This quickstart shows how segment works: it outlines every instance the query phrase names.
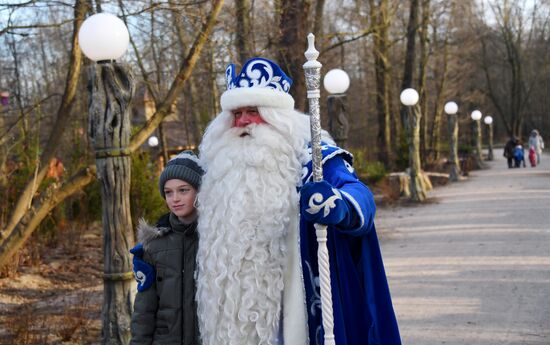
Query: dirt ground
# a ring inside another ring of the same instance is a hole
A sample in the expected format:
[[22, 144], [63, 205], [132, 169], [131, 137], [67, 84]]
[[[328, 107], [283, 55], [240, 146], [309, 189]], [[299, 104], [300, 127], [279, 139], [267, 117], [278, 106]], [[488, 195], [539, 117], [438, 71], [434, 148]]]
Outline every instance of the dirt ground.
[[46, 344], [50, 345], [65, 344], [99, 344], [101, 328], [101, 309], [103, 288], [101, 275], [103, 263], [102, 256], [101, 227], [97, 224], [92, 225], [76, 238], [61, 242], [54, 248], [50, 248], [42, 254], [39, 263], [20, 265], [17, 273], [10, 277], [0, 279], [0, 345], [31, 345]]

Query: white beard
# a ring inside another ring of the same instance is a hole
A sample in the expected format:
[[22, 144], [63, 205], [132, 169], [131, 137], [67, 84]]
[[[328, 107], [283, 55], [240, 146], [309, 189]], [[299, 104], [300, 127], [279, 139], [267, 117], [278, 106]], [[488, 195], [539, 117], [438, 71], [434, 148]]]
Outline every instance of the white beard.
[[197, 296], [199, 324], [203, 345], [243, 345], [274, 344], [279, 330], [283, 289], [284, 285], [283, 277], [286, 251], [285, 238], [289, 223], [298, 224], [299, 199], [296, 188], [300, 183], [302, 165], [300, 158], [304, 153], [303, 140], [290, 140], [291, 136], [269, 125], [253, 125], [246, 129], [251, 134], [241, 138], [242, 128], [230, 128], [230, 115], [222, 113], [216, 123], [207, 132], [201, 145], [201, 159], [207, 166], [199, 194], [199, 238], [197, 284]]

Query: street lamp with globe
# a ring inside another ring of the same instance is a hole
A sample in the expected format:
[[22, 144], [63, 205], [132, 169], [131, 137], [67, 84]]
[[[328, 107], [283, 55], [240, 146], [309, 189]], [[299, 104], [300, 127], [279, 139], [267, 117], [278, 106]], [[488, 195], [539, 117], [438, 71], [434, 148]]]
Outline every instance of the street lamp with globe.
[[345, 93], [348, 89], [350, 84], [350, 79], [347, 73], [341, 69], [331, 69], [325, 76], [323, 80], [323, 85], [326, 91], [330, 94], [327, 98], [327, 103], [329, 123], [329, 131], [338, 146], [344, 148], [348, 137], [349, 127], [349, 122], [347, 118], [346, 107], [346, 97]]
[[450, 141], [450, 154], [449, 161], [450, 167], [449, 180], [454, 182], [459, 181], [461, 174], [460, 166], [458, 156], [458, 123], [457, 119], [458, 105], [454, 101], [450, 101], [445, 104], [444, 109], [445, 113], [448, 114], [448, 125]]
[[400, 100], [403, 105], [407, 107], [409, 127], [410, 128], [408, 140], [409, 150], [410, 189], [411, 196], [411, 200], [421, 202], [426, 199], [426, 190], [422, 178], [420, 154], [420, 125], [421, 113], [417, 105], [419, 98], [418, 92], [412, 88], [407, 88], [402, 91], [400, 95]]
[[484, 122], [487, 126], [488, 132], [488, 153], [487, 160], [491, 162], [494, 158], [493, 149], [493, 117], [489, 115], [488, 115], [484, 117]]
[[129, 343], [131, 336], [129, 327], [132, 311], [133, 289], [132, 261], [129, 252], [129, 245], [135, 243], [130, 208], [130, 177], [131, 163], [129, 146], [131, 129], [130, 118], [130, 105], [135, 89], [135, 83], [133, 77], [127, 68], [115, 61], [125, 53], [129, 42], [129, 34], [124, 22], [114, 15], [106, 13], [99, 13], [89, 17], [82, 23], [78, 36], [81, 49], [85, 56], [98, 63], [89, 65], [89, 88], [90, 92], [89, 119], [89, 135], [94, 147], [98, 179], [101, 184], [104, 264], [103, 280], [104, 284], [102, 332], [102, 343], [120, 345]]

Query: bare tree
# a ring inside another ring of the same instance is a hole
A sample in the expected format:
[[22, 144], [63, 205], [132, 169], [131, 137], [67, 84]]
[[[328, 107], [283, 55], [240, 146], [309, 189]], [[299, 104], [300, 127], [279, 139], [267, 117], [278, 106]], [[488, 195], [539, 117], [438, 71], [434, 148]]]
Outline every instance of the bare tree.
[[[435, 83], [435, 103], [431, 125], [428, 122], [427, 125], [430, 129], [428, 133], [432, 133], [425, 139], [429, 141], [429, 148], [433, 153], [434, 160], [437, 161], [440, 159], [441, 151], [441, 134], [443, 119], [443, 109], [446, 98], [450, 93], [448, 89], [449, 61], [450, 56], [449, 47], [449, 39], [452, 28], [452, 19], [455, 15], [454, 4], [451, 3], [450, 10], [448, 13], [446, 8], [441, 11], [442, 16], [448, 16], [447, 26], [439, 25], [437, 21], [435, 22], [432, 40], [432, 44], [434, 48], [441, 52], [441, 62], [434, 66], [434, 70], [437, 71]], [[443, 26], [443, 41], [439, 42], [438, 30]], [[455, 99], [456, 95], [452, 95], [451, 99]], [[455, 130], [453, 125], [452, 131]]]
[[427, 77], [429, 54], [429, 48], [428, 44], [429, 36], [430, 6], [430, 0], [421, 0], [421, 17], [419, 35], [419, 50], [420, 56], [418, 78], [418, 90], [420, 97], [420, 110], [423, 115], [420, 122], [421, 131], [420, 134], [420, 153], [423, 162], [426, 162], [428, 144], [427, 146], [428, 136], [428, 94]]
[[533, 22], [538, 12], [537, 6], [541, 6], [537, 1], [531, 13], [526, 14], [522, 1], [513, 1], [503, 0], [492, 3], [491, 8], [497, 23], [497, 30], [486, 28], [480, 38], [482, 49], [482, 69], [485, 76], [488, 96], [495, 107], [509, 135], [521, 136], [526, 115], [526, 109], [530, 101], [534, 86], [539, 78], [544, 74], [536, 72], [537, 67], [527, 62], [529, 51], [533, 47], [536, 27]]
[[[401, 90], [413, 87], [414, 66], [416, 59], [415, 51], [418, 20], [418, 0], [410, 0], [409, 15], [407, 30], [407, 40], [404, 67], [404, 71], [401, 86]], [[403, 106], [401, 109], [401, 116], [402, 126], [408, 130], [407, 110]]]
[[389, 28], [391, 24], [387, 0], [379, 0], [376, 4], [374, 0], [369, 0], [371, 23], [374, 32], [373, 47], [375, 63], [376, 87], [376, 109], [378, 116], [378, 132], [377, 141], [379, 149], [378, 154], [379, 160], [387, 166], [390, 165], [392, 150], [391, 127], [390, 98], [391, 76], [389, 56]]
[[[62, 134], [68, 122], [72, 105], [75, 99], [80, 71], [81, 67], [82, 57], [77, 39], [77, 33], [89, 9], [88, 2], [84, 0], [77, 0], [74, 7], [74, 18], [72, 42], [71, 56], [66, 80], [65, 89], [60, 106], [57, 112], [56, 122], [52, 129], [47, 143], [40, 158], [39, 164], [37, 168], [37, 172], [29, 181], [20, 195], [11, 214], [11, 216], [7, 224], [0, 233], [0, 267], [20, 246], [7, 245], [14, 232], [27, 212], [34, 212], [31, 207], [33, 198], [39, 185], [44, 179], [46, 175], [50, 160], [54, 157], [55, 153], [58, 149]], [[23, 243], [30, 234], [26, 235], [24, 234], [16, 234], [20, 239], [15, 243]]]
[[313, 25], [313, 32], [315, 36], [321, 38], [323, 35], [323, 26], [324, 10], [325, 0], [316, 0], [315, 3], [315, 13]]
[[251, 11], [251, 5], [250, 0], [235, 0], [236, 16], [236, 38], [235, 42], [237, 50], [237, 55], [241, 64], [245, 63], [247, 59], [251, 58], [252, 51], [251, 44], [251, 21], [250, 17]]
[[[28, 211], [23, 207], [18, 217], [10, 226], [3, 229], [0, 241], [0, 266], [4, 266], [14, 254], [21, 247], [50, 211], [67, 197], [80, 190], [92, 181], [96, 171], [95, 166], [91, 165], [78, 171], [64, 183], [59, 185], [51, 185], [32, 202], [32, 206]], [[211, 3], [211, 10], [198, 33], [185, 59], [181, 62], [180, 67], [173, 80], [164, 99], [159, 102], [156, 112], [146, 124], [132, 138], [128, 147], [131, 152], [136, 151], [139, 147], [158, 126], [162, 119], [170, 113], [172, 105], [181, 92], [193, 69], [207, 40], [211, 33], [223, 4], [224, 0], [216, 0]], [[20, 202], [29, 202], [28, 195]], [[80, 55], [80, 51], [76, 52], [73, 45], [73, 54]], [[75, 28], [74, 32], [79, 31]], [[78, 43], [75, 41], [76, 48]]]
[[293, 85], [291, 92], [296, 102], [295, 107], [305, 112], [306, 106], [306, 92], [304, 72], [302, 66], [305, 63], [304, 52], [307, 46], [306, 39], [308, 32], [308, 15], [310, 7], [310, 1], [306, 0], [279, 0], [278, 8], [280, 19], [279, 27], [280, 35], [277, 47], [279, 64], [289, 75], [293, 80]]

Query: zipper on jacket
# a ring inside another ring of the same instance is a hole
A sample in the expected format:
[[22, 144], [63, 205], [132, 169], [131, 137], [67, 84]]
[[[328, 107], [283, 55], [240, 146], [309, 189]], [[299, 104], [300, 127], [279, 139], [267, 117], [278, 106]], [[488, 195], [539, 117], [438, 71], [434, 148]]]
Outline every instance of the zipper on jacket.
[[185, 293], [185, 234], [182, 234], [181, 239], [182, 237], [181, 264], [182, 262], [181, 283], [182, 294], [181, 305], [181, 321], [182, 319], [181, 328], [181, 344], [184, 344], [185, 334], [185, 322], [186, 324], [184, 306], [186, 298]]

